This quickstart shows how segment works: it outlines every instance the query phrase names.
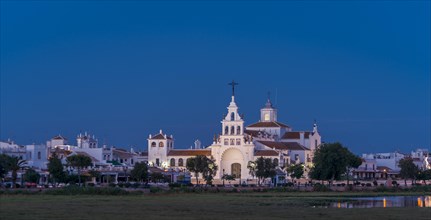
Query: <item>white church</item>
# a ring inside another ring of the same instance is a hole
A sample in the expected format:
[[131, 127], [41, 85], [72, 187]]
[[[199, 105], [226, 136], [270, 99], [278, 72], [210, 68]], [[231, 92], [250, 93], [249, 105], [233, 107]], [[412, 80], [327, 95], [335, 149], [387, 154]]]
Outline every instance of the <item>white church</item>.
[[264, 107], [260, 110], [261, 114], [260, 120], [256, 123], [244, 127], [244, 121], [238, 112], [238, 107], [235, 101], [234, 88], [235, 84], [233, 81], [232, 86], [232, 94], [231, 101], [227, 109], [227, 113], [221, 122], [221, 131], [220, 135], [216, 136], [211, 146], [201, 149], [198, 142], [195, 149], [174, 149], [174, 139], [172, 135], [166, 135], [161, 131], [155, 135], [149, 135], [148, 142], [148, 161], [150, 165], [166, 169], [184, 170], [186, 167], [186, 159], [199, 155], [204, 155], [214, 160], [218, 166], [218, 170], [214, 180], [220, 180], [224, 174], [229, 174], [233, 175], [242, 182], [251, 180], [252, 178], [247, 167], [248, 163], [255, 160], [260, 157], [269, 158], [273, 159], [279, 166], [278, 168], [284, 167], [288, 165], [301, 163], [311, 167], [314, 149], [321, 144], [321, 137], [318, 131], [316, 122], [311, 131], [293, 131], [291, 127], [277, 121], [277, 109], [274, 108], [269, 98]]

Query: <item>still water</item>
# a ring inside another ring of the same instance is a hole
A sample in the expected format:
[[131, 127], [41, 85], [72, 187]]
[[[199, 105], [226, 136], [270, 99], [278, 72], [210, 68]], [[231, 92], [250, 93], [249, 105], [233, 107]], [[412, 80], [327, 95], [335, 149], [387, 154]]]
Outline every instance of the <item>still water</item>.
[[322, 206], [320, 207], [339, 208], [372, 208], [379, 207], [383, 208], [392, 207], [431, 207], [431, 196], [385, 196], [381, 197], [364, 197], [350, 198], [350, 201], [337, 202], [333, 202], [326, 206]]

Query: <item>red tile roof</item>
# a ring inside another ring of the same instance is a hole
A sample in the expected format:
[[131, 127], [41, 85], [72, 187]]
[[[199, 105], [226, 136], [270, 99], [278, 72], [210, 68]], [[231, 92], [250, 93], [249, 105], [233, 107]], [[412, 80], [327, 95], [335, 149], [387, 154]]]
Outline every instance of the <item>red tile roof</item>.
[[94, 157], [85, 152], [79, 151], [75, 151], [77, 155], [81, 155], [89, 157], [92, 161], [93, 162], [101, 162], [98, 160]]
[[52, 138], [54, 140], [68, 140], [66, 138], [60, 135], [58, 135]]
[[211, 156], [211, 150], [209, 149], [180, 149], [182, 150], [177, 149], [175, 150], [171, 150], [168, 152], [168, 156], [195, 156], [200, 155], [207, 156]]
[[160, 133], [158, 134], [153, 136], [149, 139], [158, 139], [162, 140], [169, 139], [173, 139], [171, 137], [166, 135], [166, 139], [165, 136], [165, 135]]
[[301, 145], [296, 142], [282, 142], [264, 141], [257, 141], [260, 143], [270, 148], [274, 148], [280, 150], [309, 150], [309, 149]]
[[279, 122], [259, 122], [252, 124], [246, 127], [282, 127], [289, 128], [289, 126]]
[[122, 159], [126, 159], [134, 157], [133, 156], [133, 154], [122, 149], [115, 149], [111, 152], [113, 152], [113, 155], [118, 157]]
[[254, 155], [257, 156], [277, 156], [279, 155], [276, 151], [272, 150], [256, 150]]
[[[294, 132], [286, 132], [282, 137], [282, 139], [300, 139], [300, 133], [302, 132], [296, 131]], [[308, 139], [311, 133], [312, 132], [304, 132], [304, 138], [307, 139]]]

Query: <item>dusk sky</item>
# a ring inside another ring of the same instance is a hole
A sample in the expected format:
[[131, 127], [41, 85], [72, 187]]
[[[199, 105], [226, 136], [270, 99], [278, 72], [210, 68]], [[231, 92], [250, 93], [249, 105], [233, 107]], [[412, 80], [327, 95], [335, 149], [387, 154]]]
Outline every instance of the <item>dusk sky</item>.
[[416, 148], [430, 148], [431, 120], [430, 93], [430, 1], [366, 1], [348, 2], [334, 1], [322, 2], [318, 1], [230, 2], [198, 2], [82, 1], [75, 2], [1, 1], [0, 57], [1, 85], [0, 140], [12, 139], [19, 144], [43, 143], [60, 133], [69, 139], [70, 144], [76, 144], [76, 135], [83, 130], [96, 135], [100, 143], [125, 148], [146, 149], [148, 135], [158, 133], [159, 129], [174, 135], [176, 148], [189, 148], [197, 138], [205, 145], [211, 145], [213, 134], [221, 132], [221, 121], [231, 97], [231, 89], [227, 84], [233, 80], [237, 81], [236, 99], [247, 125], [259, 121], [259, 109], [264, 106], [268, 91], [278, 111], [278, 120], [289, 125], [295, 130], [311, 130], [314, 119], [318, 122], [320, 132], [325, 142], [339, 141], [356, 153], [394, 151], [409, 152]]

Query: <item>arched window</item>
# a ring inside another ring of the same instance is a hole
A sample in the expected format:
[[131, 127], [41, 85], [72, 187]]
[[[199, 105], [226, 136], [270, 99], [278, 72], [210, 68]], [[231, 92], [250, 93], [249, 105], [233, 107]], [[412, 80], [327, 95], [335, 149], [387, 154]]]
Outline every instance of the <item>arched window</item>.
[[39, 161], [41, 158], [41, 152], [38, 152], [38, 157], [37, 155]]
[[173, 158], [171, 158], [170, 162], [170, 166], [173, 166], [171, 167], [175, 166], [175, 159]]
[[227, 125], [225, 128], [225, 130], [224, 134], [227, 135], [229, 131], [228, 132], [229, 129]]
[[151, 145], [151, 147], [156, 147], [156, 142], [152, 142]]
[[279, 166], [279, 161], [276, 157], [273, 161], [276, 166]]
[[182, 167], [183, 165], [184, 167], [183, 160], [181, 157], [178, 161], [178, 166]]
[[239, 126], [237, 126], [237, 135], [240, 135], [241, 133], [241, 127]]
[[231, 121], [234, 121], [235, 119], [235, 113], [233, 111], [231, 114]]
[[163, 142], [159, 142], [159, 147], [164, 147], [164, 143]]
[[233, 135], [235, 131], [235, 127], [233, 126], [231, 126], [231, 134]]

